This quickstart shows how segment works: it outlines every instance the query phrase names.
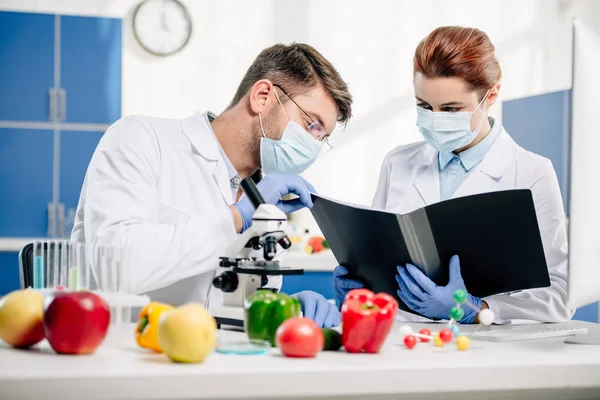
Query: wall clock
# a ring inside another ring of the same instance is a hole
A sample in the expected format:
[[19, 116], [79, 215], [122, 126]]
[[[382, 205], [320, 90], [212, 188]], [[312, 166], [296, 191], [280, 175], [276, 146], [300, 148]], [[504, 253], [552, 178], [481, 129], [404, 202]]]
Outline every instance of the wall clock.
[[133, 28], [134, 34], [137, 40], [144, 49], [153, 54], [159, 56], [167, 56], [175, 53], [181, 50], [188, 42], [191, 36], [192, 30], [192, 21], [189, 13], [183, 4], [178, 0], [145, 0], [136, 7], [133, 17]]

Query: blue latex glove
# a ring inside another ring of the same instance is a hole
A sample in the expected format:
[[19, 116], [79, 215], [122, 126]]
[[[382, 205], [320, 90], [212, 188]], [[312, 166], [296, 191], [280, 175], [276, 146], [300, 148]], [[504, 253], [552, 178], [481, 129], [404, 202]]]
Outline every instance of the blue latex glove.
[[314, 320], [319, 327], [331, 328], [340, 325], [341, 315], [335, 305], [326, 300], [324, 296], [318, 293], [311, 291], [303, 291], [292, 295], [299, 300], [302, 306], [303, 316]]
[[333, 276], [333, 283], [336, 299], [337, 306], [339, 309], [344, 300], [346, 295], [350, 290], [362, 288], [364, 287], [363, 283], [355, 280], [350, 279], [345, 277], [348, 273], [347, 267], [342, 266], [338, 266], [334, 269]]
[[[298, 175], [267, 175], [256, 185], [267, 204], [274, 204], [286, 214], [299, 210], [305, 207], [312, 208], [311, 192], [316, 194], [316, 191], [310, 183]], [[243, 224], [242, 232], [248, 229], [252, 223], [252, 217], [255, 211], [254, 207], [247, 196], [243, 195], [238, 202], [234, 204], [240, 213], [242, 218]], [[296, 194], [299, 198], [288, 200], [281, 200], [282, 196], [290, 193]]]
[[[425, 275], [414, 265], [408, 264], [405, 268], [401, 266], [397, 268], [399, 274], [395, 276], [399, 286], [398, 295], [403, 302], [412, 310], [426, 317], [434, 319], [449, 319], [450, 310], [457, 305], [452, 296], [456, 290], [461, 289], [468, 293], [461, 275], [459, 256], [453, 256], [449, 265], [449, 283], [445, 286], [438, 286]], [[478, 312], [463, 303], [462, 307], [464, 314], [463, 318], [457, 322], [464, 323], [472, 323]], [[479, 310], [482, 305], [482, 300], [469, 294], [467, 300]]]

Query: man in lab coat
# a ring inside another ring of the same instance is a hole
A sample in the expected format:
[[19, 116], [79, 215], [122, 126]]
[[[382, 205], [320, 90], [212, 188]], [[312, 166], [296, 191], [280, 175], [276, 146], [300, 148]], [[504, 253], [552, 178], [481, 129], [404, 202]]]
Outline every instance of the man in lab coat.
[[[182, 120], [139, 116], [124, 117], [110, 127], [101, 140], [90, 162], [83, 185], [71, 239], [96, 245], [114, 245], [126, 247], [129, 256], [126, 283], [130, 293], [147, 294], [154, 300], [177, 305], [192, 301], [212, 307], [220, 304], [222, 294], [211, 286], [217, 272], [219, 258], [238, 235], [250, 226], [254, 209], [239, 187], [240, 181], [262, 169], [266, 175], [257, 185], [267, 203], [275, 204], [286, 213], [311, 205], [310, 192], [315, 191], [309, 183], [297, 175], [312, 164], [338, 122], [346, 123], [351, 116], [352, 98], [345, 83], [330, 62], [313, 48], [305, 44], [280, 45], [263, 50], [247, 71], [227, 109], [218, 116], [210, 112], [198, 113]], [[296, 294], [302, 304], [305, 317], [313, 318], [322, 327], [339, 325], [339, 311], [316, 292], [304, 291]], [[269, 287], [281, 288], [281, 278], [269, 279]], [[281, 200], [289, 192], [299, 197], [292, 200]]]

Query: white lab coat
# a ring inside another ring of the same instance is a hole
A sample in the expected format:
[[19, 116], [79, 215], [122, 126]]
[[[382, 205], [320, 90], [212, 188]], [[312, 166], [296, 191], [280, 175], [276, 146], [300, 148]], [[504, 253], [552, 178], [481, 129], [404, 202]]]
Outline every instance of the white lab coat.
[[[226, 166], [206, 114], [198, 113], [183, 120], [133, 116], [122, 118], [111, 126], [102, 138], [91, 160], [85, 177], [71, 238], [76, 241], [97, 244], [110, 244], [124, 246], [128, 251], [130, 269], [128, 291], [137, 294], [148, 294], [152, 300], [178, 305], [194, 301], [211, 308], [222, 302], [221, 291], [212, 288], [212, 280], [218, 271], [219, 257], [224, 255], [224, 249], [236, 239], [233, 217], [229, 207], [234, 200]], [[282, 279], [269, 279], [269, 286], [279, 288]]]
[[[496, 316], [496, 323], [508, 323], [523, 320], [546, 322], [555, 322], [569, 320], [575, 311], [566, 308], [567, 292], [567, 270], [568, 250], [564, 210], [556, 174], [549, 160], [525, 150], [516, 144], [506, 131], [502, 129], [491, 148], [482, 161], [472, 169], [455, 193], [453, 198], [488, 192], [516, 189], [528, 189], [532, 191], [551, 282], [550, 287], [492, 296], [484, 298]], [[400, 213], [406, 213], [440, 201], [438, 152], [424, 141], [395, 148], [384, 159], [372, 207]], [[406, 320], [422, 320], [412, 314], [401, 312], [400, 317]]]

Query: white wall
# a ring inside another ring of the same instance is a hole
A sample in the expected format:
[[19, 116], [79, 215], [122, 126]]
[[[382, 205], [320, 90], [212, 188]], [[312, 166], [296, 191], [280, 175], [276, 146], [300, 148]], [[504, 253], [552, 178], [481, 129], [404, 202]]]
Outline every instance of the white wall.
[[[418, 41], [437, 26], [453, 24], [479, 27], [486, 32], [495, 44], [503, 71], [502, 99], [520, 97], [569, 88], [571, 84], [571, 21], [575, 15], [600, 32], [600, 1], [588, 0], [402, 0], [262, 0], [245, 1], [225, 0], [182, 0], [192, 14], [194, 34], [187, 47], [179, 54], [166, 58], [158, 58], [145, 53], [134, 39], [131, 26], [132, 11], [140, 0], [0, 0], [0, 9], [102, 16], [124, 17], [123, 80], [123, 114], [147, 114], [172, 117], [184, 117], [198, 110], [208, 109], [219, 112], [226, 106], [244, 72], [260, 50], [277, 42], [303, 41], [313, 45], [333, 62], [348, 82], [355, 99], [354, 118], [345, 130], [334, 133], [333, 141], [335, 148], [324, 156], [305, 174], [322, 194], [361, 204], [370, 204], [374, 192], [381, 160], [392, 147], [420, 139], [415, 127], [411, 58]], [[302, 223], [312, 225], [310, 215], [301, 211], [297, 217]], [[492, 114], [498, 118], [501, 112], [499, 104]]]

